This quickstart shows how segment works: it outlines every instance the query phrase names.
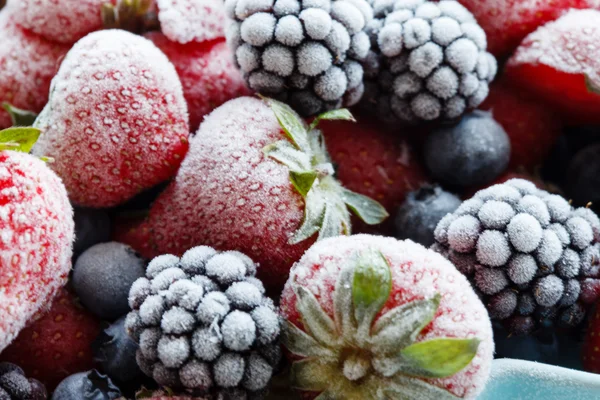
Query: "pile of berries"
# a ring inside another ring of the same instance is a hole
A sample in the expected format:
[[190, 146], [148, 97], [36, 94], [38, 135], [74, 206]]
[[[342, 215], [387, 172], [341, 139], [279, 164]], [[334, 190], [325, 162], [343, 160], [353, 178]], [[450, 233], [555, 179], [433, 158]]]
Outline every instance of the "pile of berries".
[[600, 0], [0, 0], [0, 400], [152, 399], [157, 400], [223, 399], [240, 400], [302, 397], [332, 399], [474, 399], [498, 385], [488, 383], [498, 358], [517, 358], [600, 372], [600, 226]]

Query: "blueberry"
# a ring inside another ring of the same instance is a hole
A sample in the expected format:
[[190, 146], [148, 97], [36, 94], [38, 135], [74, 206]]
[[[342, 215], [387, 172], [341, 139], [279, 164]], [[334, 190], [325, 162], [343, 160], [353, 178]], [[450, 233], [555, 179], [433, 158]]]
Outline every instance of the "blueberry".
[[134, 281], [145, 275], [145, 263], [129, 246], [114, 242], [110, 242], [96, 245], [84, 252], [77, 260], [74, 269], [72, 282], [75, 290], [83, 305], [93, 313], [103, 319], [114, 320], [124, 315], [129, 311], [128, 296], [130, 288]]
[[600, 204], [600, 144], [596, 144], [581, 150], [577, 153], [569, 164], [567, 171], [566, 188], [569, 195], [575, 204], [581, 206], [586, 205], [589, 201], [593, 204]]
[[125, 316], [118, 320], [102, 331], [93, 344], [94, 356], [95, 360], [99, 363], [105, 373], [113, 380], [119, 382], [128, 382], [133, 381], [141, 377], [142, 373], [137, 364], [136, 359], [136, 353], [138, 346], [128, 335], [125, 328]]
[[496, 347], [496, 358], [510, 358], [547, 363], [556, 364], [560, 355], [558, 337], [555, 332], [545, 331], [536, 332], [530, 335], [511, 335], [503, 328], [498, 325], [494, 325], [494, 340]]
[[396, 236], [400, 239], [409, 239], [428, 247], [434, 243], [434, 230], [438, 223], [446, 214], [454, 212], [461, 205], [461, 200], [455, 195], [445, 191], [437, 186], [429, 186], [427, 185], [414, 192], [409, 193], [403, 205], [400, 207], [395, 220]]
[[86, 250], [96, 244], [110, 241], [111, 224], [109, 216], [106, 211], [93, 209], [75, 208], [74, 215], [76, 239], [74, 245], [74, 257], [77, 257]]
[[451, 127], [434, 130], [426, 139], [424, 150], [425, 160], [433, 178], [443, 184], [462, 187], [477, 186], [492, 182], [497, 177], [505, 170], [510, 159], [510, 141], [505, 131], [492, 117], [490, 113], [479, 111], [475, 111], [463, 117], [458, 125]]
[[122, 395], [120, 391], [107, 376], [101, 374], [95, 370], [83, 372], [72, 375], [64, 379], [55, 390], [52, 396], [52, 400], [111, 400], [119, 398]]

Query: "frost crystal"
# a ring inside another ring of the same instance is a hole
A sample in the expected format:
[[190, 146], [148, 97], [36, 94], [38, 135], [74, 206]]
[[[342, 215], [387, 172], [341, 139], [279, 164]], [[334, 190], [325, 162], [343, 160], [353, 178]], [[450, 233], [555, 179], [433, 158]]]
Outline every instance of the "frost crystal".
[[263, 295], [264, 289], [261, 283], [255, 278], [256, 266], [250, 258], [236, 251], [218, 252], [209, 247], [203, 246], [188, 250], [181, 259], [167, 254], [156, 258], [150, 264], [146, 277], [138, 279], [132, 286], [130, 293], [130, 301], [133, 311], [127, 315], [125, 324], [127, 331], [140, 346], [135, 359], [144, 373], [154, 378], [158, 384], [188, 391], [193, 394], [203, 395], [209, 392], [217, 397], [226, 395], [231, 388], [237, 390], [240, 395], [261, 397], [280, 359], [280, 354], [272, 349], [279, 346], [280, 323], [273, 302]]
[[[590, 210], [585, 208], [573, 209], [564, 198], [538, 189], [530, 182], [518, 178], [478, 191], [472, 199], [465, 201], [455, 212], [444, 217], [436, 228], [434, 249], [447, 256], [463, 274], [467, 276], [481, 292], [493, 318], [506, 321], [507, 326], [528, 326], [527, 331], [540, 325], [557, 322], [569, 326], [575, 326], [582, 322], [584, 313], [577, 304], [579, 311], [575, 313], [571, 307], [577, 303], [582, 292], [580, 283], [586, 279], [600, 277], [600, 247], [598, 234], [600, 226], [597, 216]], [[515, 333], [525, 333], [519, 330]]]

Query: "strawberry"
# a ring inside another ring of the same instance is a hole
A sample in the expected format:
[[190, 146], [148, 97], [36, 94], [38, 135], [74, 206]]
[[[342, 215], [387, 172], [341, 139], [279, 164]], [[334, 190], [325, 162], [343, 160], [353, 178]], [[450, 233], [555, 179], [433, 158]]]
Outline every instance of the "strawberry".
[[[360, 123], [356, 124], [340, 121], [325, 121], [320, 125], [325, 137], [326, 143], [333, 162], [337, 167], [337, 177], [346, 188], [374, 199], [381, 203], [392, 217], [387, 220], [384, 226], [390, 228], [394, 213], [403, 202], [408, 193], [417, 189], [427, 181], [426, 173], [419, 159], [414, 150], [407, 140], [395, 132], [391, 132], [372, 121], [361, 119]], [[369, 231], [373, 229], [357, 222], [355, 230], [364, 231]], [[382, 229], [383, 225], [375, 228]]]
[[548, 22], [553, 21], [560, 17], [570, 9], [584, 9], [594, 7], [598, 8], [600, 4], [599, 0], [467, 0], [457, 0], [474, 14], [478, 22], [487, 34], [488, 44], [488, 51], [499, 57], [507, 56], [517, 47], [523, 38], [540, 26]]
[[102, 28], [101, 8], [104, 3], [114, 3], [114, 0], [7, 0], [7, 9], [14, 13], [16, 22], [23, 28], [41, 36], [46, 39], [54, 42], [72, 44], [89, 33]]
[[475, 398], [483, 389], [490, 372], [494, 349], [491, 324], [486, 310], [468, 282], [452, 264], [440, 255], [411, 241], [400, 241], [379, 236], [356, 235], [349, 237], [335, 237], [319, 242], [309, 249], [292, 270], [281, 299], [280, 311], [285, 321], [283, 325], [283, 343], [292, 362], [291, 371], [292, 387], [308, 392], [322, 393], [319, 398], [342, 399], [393, 399]]
[[511, 158], [509, 167], [514, 169], [523, 168], [528, 171], [533, 172], [545, 161], [557, 139], [562, 133], [563, 124], [561, 119], [551, 108], [533, 99], [521, 90], [515, 88], [504, 78], [491, 85], [490, 92], [487, 99], [479, 108], [491, 111], [495, 120], [500, 123], [510, 138], [511, 146]]
[[600, 81], [600, 17], [600, 11], [590, 10], [573, 10], [554, 22], [548, 23], [526, 37], [508, 62], [505, 71], [507, 78], [516, 85], [530, 91], [538, 101], [551, 105], [577, 125], [600, 122], [600, 97], [588, 91], [586, 80]]
[[[51, 80], [58, 70], [61, 58], [65, 55], [69, 48], [67, 45], [52, 43], [30, 32], [23, 30], [14, 23], [14, 15], [7, 9], [3, 9], [0, 13], [0, 35], [2, 42], [0, 49], [0, 103], [7, 102], [16, 107], [36, 112], [40, 112], [48, 100], [48, 92]], [[0, 129], [6, 128], [12, 125], [10, 114], [0, 107]]]
[[24, 369], [28, 375], [43, 382], [51, 392], [63, 379], [72, 374], [93, 368], [93, 357], [91, 344], [100, 332], [100, 324], [98, 320], [82, 308], [72, 294], [63, 288], [59, 292], [49, 308], [36, 314], [26, 328], [22, 330], [14, 342], [1, 353], [0, 360], [16, 363]]
[[186, 44], [181, 44], [171, 41], [164, 35], [159, 32], [150, 32], [144, 36], [152, 41], [157, 47], [163, 51], [174, 65], [180, 77], [190, 116], [190, 124], [191, 132], [195, 132], [199, 126], [204, 116], [208, 114], [214, 109], [227, 101], [250, 93], [241, 74], [233, 62], [233, 54], [223, 39], [199, 43], [193, 42]]
[[[226, 103], [208, 116], [191, 142], [190, 150], [171, 186], [155, 201], [146, 220], [119, 237], [149, 259], [165, 253], [180, 255], [186, 250], [198, 244], [208, 245], [221, 250], [239, 250], [260, 264], [258, 275], [270, 289], [280, 289], [285, 281], [290, 267], [317, 238], [350, 233], [350, 215], [348, 207], [370, 224], [380, 223], [387, 215], [382, 206], [370, 199], [343, 188], [333, 176], [333, 169], [319, 131], [308, 127], [293, 110], [279, 102], [243, 97]], [[352, 118], [347, 111], [339, 110], [322, 116], [326, 118]]]
[[158, 18], [160, 22], [162, 32], [171, 40], [183, 44], [193, 42], [202, 42], [224, 37], [225, 33], [224, 28], [226, 24], [226, 18], [224, 2], [220, 0], [156, 0], [158, 8]]
[[40, 131], [30, 128], [12, 128], [0, 132], [0, 352], [10, 343], [33, 315], [53, 298], [59, 288], [64, 285], [71, 267], [72, 246], [74, 238], [73, 210], [68, 201], [66, 191], [59, 178], [41, 161], [29, 155], [20, 152], [4, 150], [10, 148], [27, 152]]
[[596, 309], [589, 313], [589, 320], [587, 330], [586, 330], [581, 354], [583, 363], [583, 370], [590, 372], [600, 374], [600, 308], [597, 303], [595, 308]]
[[142, 191], [172, 177], [188, 149], [188, 113], [179, 79], [173, 66], [162, 52], [146, 39], [121, 30], [106, 30], [90, 34], [76, 44], [68, 53], [52, 83], [49, 102], [34, 124], [44, 132], [33, 149], [34, 154], [42, 154], [57, 159], [51, 166], [63, 180], [73, 203], [88, 207], [109, 207], [122, 203]]

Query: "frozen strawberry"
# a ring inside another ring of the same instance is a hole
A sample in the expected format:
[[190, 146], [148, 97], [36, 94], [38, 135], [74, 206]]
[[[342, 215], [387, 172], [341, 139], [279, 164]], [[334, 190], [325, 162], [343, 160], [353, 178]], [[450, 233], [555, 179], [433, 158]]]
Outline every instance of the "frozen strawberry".
[[190, 116], [190, 124], [191, 132], [195, 132], [199, 126], [204, 116], [208, 114], [214, 109], [227, 101], [250, 93], [241, 74], [233, 62], [233, 55], [224, 40], [217, 40], [200, 43], [194, 42], [186, 44], [181, 44], [171, 41], [165, 36], [159, 32], [150, 32], [144, 36], [151, 40], [157, 47], [163, 51], [174, 65], [180, 77]]
[[528, 171], [532, 172], [543, 163], [549, 154], [555, 142], [562, 133], [563, 124], [561, 119], [553, 109], [533, 99], [521, 90], [514, 88], [505, 78], [491, 85], [489, 96], [480, 108], [491, 111], [494, 118], [504, 129], [510, 139], [511, 149], [511, 156], [509, 168], [523, 168]]
[[545, 0], [458, 0], [474, 14], [481, 26], [487, 34], [489, 51], [499, 57], [507, 56], [516, 48], [524, 37], [545, 23], [556, 20], [570, 9], [585, 9], [600, 6], [600, 2], [596, 0], [555, 0], [551, 1]]
[[49, 102], [34, 124], [44, 133], [33, 149], [34, 153], [52, 157], [57, 161], [50, 165], [63, 180], [73, 203], [89, 207], [109, 207], [124, 202], [143, 190], [151, 187], [174, 175], [188, 148], [188, 114], [180, 82], [175, 69], [163, 53], [148, 40], [124, 31], [106, 30], [90, 34], [76, 44], [68, 53], [52, 83]]
[[315, 244], [294, 267], [282, 295], [280, 310], [284, 319], [283, 342], [293, 360], [291, 368], [292, 386], [303, 391], [322, 393], [319, 398], [344, 399], [424, 399], [475, 398], [483, 389], [490, 372], [494, 349], [491, 325], [487, 312], [468, 282], [449, 261], [416, 243], [377, 236], [356, 235], [328, 239]]
[[588, 91], [586, 84], [586, 77], [597, 83], [600, 79], [600, 11], [590, 10], [572, 10], [556, 21], [543, 26], [525, 38], [506, 66], [506, 76], [515, 84], [533, 93], [538, 101], [552, 105], [578, 125], [600, 122], [600, 97]]
[[[51, 300], [59, 288], [65, 284], [71, 265], [72, 246], [74, 234], [73, 210], [69, 203], [65, 189], [60, 180], [43, 162], [27, 154], [11, 151], [2, 151], [0, 146], [0, 351], [6, 347], [39, 309]], [[0, 144], [6, 141], [6, 131], [0, 131]]]
[[[119, 237], [149, 259], [164, 253], [180, 255], [189, 248], [201, 244], [211, 246], [221, 250], [239, 250], [260, 264], [258, 275], [271, 289], [280, 289], [285, 281], [290, 267], [302, 255], [315, 239], [350, 233], [350, 209], [370, 224], [380, 223], [387, 215], [381, 205], [366, 197], [343, 188], [333, 176], [333, 169], [319, 131], [308, 127], [290, 108], [277, 101], [243, 97], [227, 102], [208, 116], [191, 142], [190, 150], [171, 186], [155, 201], [146, 220]], [[348, 114], [341, 110], [335, 114], [342, 114], [349, 118]]]
[[[403, 202], [408, 192], [414, 191], [427, 181], [427, 177], [421, 162], [411, 145], [396, 132], [390, 132], [379, 124], [361, 118], [359, 123], [354, 124], [343, 121], [324, 121], [321, 126], [331, 158], [336, 167], [337, 177], [344, 186], [349, 189], [374, 199], [381, 203], [391, 215]], [[355, 227], [361, 231], [369, 228], [359, 223]], [[390, 228], [393, 217], [383, 224]]]
[[101, 8], [104, 3], [114, 3], [114, 0], [7, 0], [7, 7], [15, 16], [15, 20], [20, 26], [41, 36], [48, 40], [61, 43], [72, 44], [89, 33], [102, 28]]
[[[68, 45], [55, 44], [22, 29], [13, 22], [13, 15], [5, 8], [0, 13], [0, 37], [2, 41], [0, 48], [0, 103], [6, 102], [19, 108], [36, 112], [40, 112], [48, 100], [48, 93], [51, 80], [58, 70], [60, 64], [60, 60], [69, 49]], [[9, 115], [4, 109], [0, 108], [0, 129], [11, 126], [11, 119]]]
[[226, 18], [224, 3], [222, 0], [156, 0], [158, 7], [158, 18], [160, 22], [162, 32], [171, 40], [184, 44], [194, 41], [201, 42], [224, 37], [224, 30]]
[[100, 332], [100, 323], [79, 305], [76, 299], [65, 289], [61, 289], [49, 309], [35, 315], [31, 322], [19, 335], [12, 344], [1, 353], [0, 360], [16, 363], [24, 369], [29, 376], [41, 381], [51, 390], [66, 377], [74, 373], [88, 370], [93, 367], [93, 357], [91, 344]]

